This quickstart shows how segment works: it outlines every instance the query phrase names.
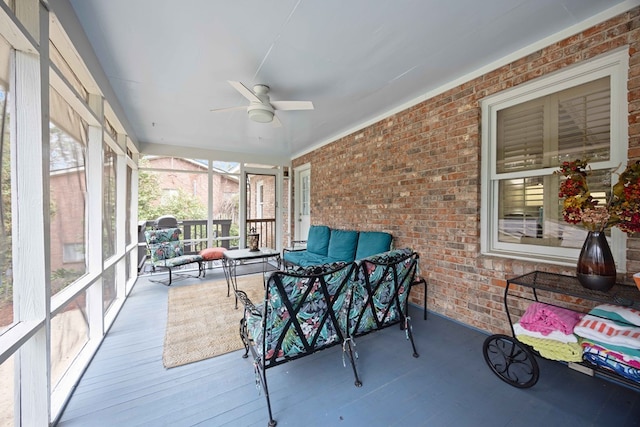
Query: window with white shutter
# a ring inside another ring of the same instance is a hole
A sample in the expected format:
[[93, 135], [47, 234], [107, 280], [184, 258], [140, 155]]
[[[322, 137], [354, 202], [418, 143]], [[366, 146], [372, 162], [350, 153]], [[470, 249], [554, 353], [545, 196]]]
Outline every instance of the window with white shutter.
[[[610, 192], [613, 171], [626, 161], [627, 150], [626, 107], [626, 80], [628, 61], [626, 52], [610, 55], [494, 95], [482, 101], [483, 152], [482, 211], [481, 245], [483, 253], [561, 263], [574, 263], [587, 233], [581, 227], [565, 223], [561, 215], [562, 201], [558, 196], [560, 175], [553, 174], [565, 160], [587, 159], [592, 170], [588, 180], [592, 193], [604, 201]], [[624, 250], [620, 241], [625, 238], [614, 231], [610, 239], [615, 256], [621, 257]]]

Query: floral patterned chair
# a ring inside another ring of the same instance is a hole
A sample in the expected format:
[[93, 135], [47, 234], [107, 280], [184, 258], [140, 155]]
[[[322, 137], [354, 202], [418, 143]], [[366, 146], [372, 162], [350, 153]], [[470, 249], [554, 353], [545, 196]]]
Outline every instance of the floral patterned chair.
[[412, 328], [408, 314], [408, 296], [418, 270], [418, 254], [409, 249], [399, 249], [372, 256], [357, 262], [328, 264], [309, 267], [296, 267], [283, 271], [274, 272], [267, 278], [265, 301], [255, 306], [241, 290], [237, 291], [238, 299], [244, 304], [244, 315], [240, 322], [240, 335], [245, 347], [244, 358], [251, 352], [253, 357], [257, 384], [263, 387], [269, 414], [269, 426], [275, 426], [277, 422], [273, 418], [266, 376], [267, 369], [341, 343], [344, 357], [349, 359], [355, 378], [355, 386], [362, 386], [356, 367], [357, 355], [354, 338], [397, 324], [405, 331], [407, 339], [411, 341], [414, 357], [418, 357], [412, 334]]
[[[274, 272], [267, 278], [265, 299], [261, 305], [254, 305], [243, 291], [237, 291], [238, 298], [245, 306], [244, 316], [240, 323], [240, 335], [245, 347], [244, 358], [251, 352], [254, 362], [257, 384], [262, 386], [267, 402], [269, 417], [269, 426], [275, 426], [276, 422], [273, 418], [266, 376], [267, 369], [336, 345], [347, 345], [346, 336], [346, 329], [348, 302], [348, 294], [355, 269], [355, 263], [340, 263]], [[356, 379], [355, 362], [350, 356], [350, 360]], [[348, 355], [353, 356], [353, 352], [349, 351]]]
[[164, 228], [166, 229], [149, 230], [145, 231], [145, 239], [150, 253], [153, 269], [160, 268], [168, 269], [169, 275], [167, 282], [153, 280], [170, 286], [172, 282], [172, 269], [178, 267], [193, 263], [198, 263], [198, 277], [204, 277], [205, 271], [203, 267], [203, 257], [198, 254], [192, 254], [184, 255], [184, 249], [183, 242], [180, 238], [181, 230], [178, 228]]
[[407, 248], [390, 251], [363, 259], [358, 264], [356, 279], [353, 283], [349, 311], [348, 339], [352, 340], [356, 337], [397, 324], [405, 331], [406, 337], [411, 343], [414, 357], [419, 357], [413, 340], [411, 320], [408, 314], [408, 300], [411, 287], [417, 275], [419, 255]]

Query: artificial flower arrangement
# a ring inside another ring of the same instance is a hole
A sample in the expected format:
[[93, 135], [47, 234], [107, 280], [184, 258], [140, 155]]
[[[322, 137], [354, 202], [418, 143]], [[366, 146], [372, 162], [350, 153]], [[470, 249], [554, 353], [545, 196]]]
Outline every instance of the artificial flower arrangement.
[[603, 207], [593, 198], [589, 190], [587, 179], [590, 171], [587, 160], [576, 160], [569, 162], [563, 162], [559, 170], [555, 172], [567, 178], [560, 183], [559, 197], [564, 199], [562, 214], [565, 221], [572, 224], [582, 223], [588, 231], [603, 231], [610, 227], [617, 227], [624, 232], [629, 233], [640, 232], [640, 161], [631, 162], [619, 176], [618, 182], [614, 185], [611, 196]]

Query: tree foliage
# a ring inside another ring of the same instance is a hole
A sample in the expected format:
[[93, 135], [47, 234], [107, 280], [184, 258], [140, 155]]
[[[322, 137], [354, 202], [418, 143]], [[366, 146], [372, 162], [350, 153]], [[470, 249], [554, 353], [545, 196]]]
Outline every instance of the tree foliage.
[[172, 215], [181, 220], [188, 220], [203, 219], [207, 218], [207, 208], [198, 199], [193, 197], [182, 189], [178, 189], [176, 194], [168, 196], [163, 195], [161, 189], [160, 180], [157, 172], [140, 169], [138, 183], [139, 186], [138, 191], [138, 216], [140, 220], [153, 220], [164, 215]]

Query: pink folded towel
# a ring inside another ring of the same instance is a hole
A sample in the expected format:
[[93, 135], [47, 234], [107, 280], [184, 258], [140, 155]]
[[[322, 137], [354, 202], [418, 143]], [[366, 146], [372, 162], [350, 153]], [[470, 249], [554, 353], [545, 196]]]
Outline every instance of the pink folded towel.
[[530, 331], [539, 332], [544, 335], [548, 335], [554, 331], [559, 331], [565, 334], [572, 334], [575, 326], [585, 314], [566, 309], [537, 302], [533, 302], [527, 309], [520, 321], [522, 327]]

